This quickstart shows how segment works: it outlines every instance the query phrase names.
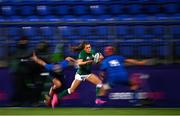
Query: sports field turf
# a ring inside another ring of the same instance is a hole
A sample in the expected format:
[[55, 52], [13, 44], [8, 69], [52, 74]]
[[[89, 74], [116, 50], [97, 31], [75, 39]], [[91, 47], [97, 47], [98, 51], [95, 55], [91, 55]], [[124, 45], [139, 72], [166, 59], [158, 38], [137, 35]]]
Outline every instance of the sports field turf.
[[98, 109], [94, 108], [57, 108], [53, 109], [49, 108], [0, 108], [0, 115], [180, 115], [180, 108], [102, 108]]

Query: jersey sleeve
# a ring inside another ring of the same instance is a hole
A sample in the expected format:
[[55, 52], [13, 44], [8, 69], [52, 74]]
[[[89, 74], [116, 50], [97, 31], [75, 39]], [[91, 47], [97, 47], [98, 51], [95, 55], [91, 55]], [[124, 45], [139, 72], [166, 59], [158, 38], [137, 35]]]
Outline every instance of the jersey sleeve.
[[84, 59], [85, 55], [84, 52], [80, 52], [78, 58], [80, 59]]
[[106, 70], [107, 66], [107, 64], [105, 60], [104, 59], [101, 63], [100, 68], [101, 71]]
[[46, 70], [51, 71], [53, 67], [53, 64], [46, 64], [45, 67]]
[[69, 61], [65, 60], [63, 61], [62, 61], [58, 63], [62, 68], [63, 69], [68, 67], [69, 65]]
[[91, 50], [92, 55], [95, 55], [95, 51], [93, 50]]

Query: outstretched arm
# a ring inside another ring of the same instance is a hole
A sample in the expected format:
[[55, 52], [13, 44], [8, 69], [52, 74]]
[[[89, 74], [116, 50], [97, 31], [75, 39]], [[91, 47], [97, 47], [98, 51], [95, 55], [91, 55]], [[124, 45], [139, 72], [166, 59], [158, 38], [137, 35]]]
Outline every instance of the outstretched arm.
[[139, 61], [135, 59], [126, 59], [125, 62], [128, 63], [138, 65], [144, 65], [148, 62], [145, 60]]
[[42, 66], [45, 66], [47, 63], [46, 62], [42, 60], [37, 57], [35, 52], [33, 52], [33, 54], [31, 58], [33, 61]]
[[75, 63], [77, 61], [73, 58], [71, 57], [67, 57], [64, 59], [70, 62]]
[[82, 65], [89, 64], [93, 63], [93, 60], [83, 61], [82, 59], [78, 59], [77, 62], [78, 65]]

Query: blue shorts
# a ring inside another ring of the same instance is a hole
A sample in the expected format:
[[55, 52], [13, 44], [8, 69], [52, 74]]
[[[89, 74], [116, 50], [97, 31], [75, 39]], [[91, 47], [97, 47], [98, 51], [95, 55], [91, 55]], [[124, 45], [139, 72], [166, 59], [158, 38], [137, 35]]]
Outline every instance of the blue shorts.
[[129, 84], [129, 80], [127, 76], [122, 77], [120, 76], [115, 76], [111, 77], [107, 77], [107, 82], [105, 83], [107, 83], [112, 87], [120, 85], [123, 85], [128, 86]]

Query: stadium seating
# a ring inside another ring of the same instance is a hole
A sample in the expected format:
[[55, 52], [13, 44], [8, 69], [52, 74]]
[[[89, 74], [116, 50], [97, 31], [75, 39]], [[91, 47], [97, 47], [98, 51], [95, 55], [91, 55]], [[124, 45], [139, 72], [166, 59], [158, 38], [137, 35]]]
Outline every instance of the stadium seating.
[[36, 10], [34, 6], [32, 5], [33, 6], [29, 5], [25, 5], [27, 6], [20, 6], [19, 10], [21, 15], [25, 16], [29, 16], [34, 15], [35, 10]]
[[16, 9], [17, 11], [16, 7], [12, 6], [4, 5], [6, 6], [1, 6], [1, 9], [2, 15], [9, 16], [15, 15], [16, 13]]
[[135, 43], [125, 42], [123, 43], [121, 43], [119, 48], [120, 54], [128, 58], [131, 57], [131, 58], [136, 56], [137, 55], [136, 52], [137, 54], [135, 47], [136, 49], [136, 44]]
[[159, 42], [161, 43], [157, 43], [156, 47], [157, 57], [159, 58], [163, 58], [163, 59], [171, 57], [172, 56], [171, 52], [172, 54], [172, 49], [170, 49], [170, 43], [166, 42]]
[[90, 12], [91, 14], [96, 15], [100, 15], [105, 14], [106, 11], [105, 6], [101, 5], [91, 5], [89, 6]]
[[176, 42], [175, 45], [175, 55], [174, 55], [176, 58], [180, 58], [180, 42]]
[[180, 39], [180, 25], [175, 25], [171, 27], [171, 32], [172, 30], [171, 34], [172, 32], [172, 38], [175, 39]]
[[145, 58], [153, 58], [154, 57], [153, 48], [153, 43], [149, 42], [150, 43], [142, 42], [138, 44], [138, 54], [139, 58], [142, 58], [140, 59]]
[[89, 13], [87, 13], [88, 11], [88, 7], [84, 5], [76, 5], [78, 6], [74, 6], [73, 11], [74, 9], [74, 14], [77, 15], [85, 15]]
[[[179, 40], [180, 38], [180, 28], [179, 24], [180, 16], [179, 9], [180, 11], [180, 5], [178, 0], [134, 0], [103, 0], [103, 2], [98, 0], [79, 0], [78, 2], [74, 0], [60, 0], [62, 1], [54, 0], [13, 0], [15, 1], [7, 0], [0, 0], [0, 24], [4, 25], [7, 27], [1, 30], [0, 31], [0, 38], [10, 38], [16, 40], [22, 35], [28, 36], [31, 40], [35, 41], [39, 41], [43, 39], [56, 40], [77, 40], [77, 41], [82, 39], [87, 40], [103, 40], [101, 41], [117, 40], [123, 42], [120, 48], [120, 53], [121, 53], [129, 57], [132, 57], [138, 55], [141, 57], [146, 58], [154, 56], [153, 49], [157, 52], [156, 56], [161, 57], [167, 57], [171, 51], [168, 51], [169, 48], [168, 43], [158, 43], [156, 48], [149, 45], [146, 41], [150, 42], [150, 43], [156, 40], [160, 41]], [[138, 48], [135, 48], [134, 43], [129, 43], [126, 41], [132, 41], [136, 42], [140, 41], [144, 41], [146, 42], [138, 43]], [[134, 53], [135, 50], [138, 53]]]
[[37, 36], [38, 34], [37, 28], [35, 27], [22, 27], [22, 32], [24, 36], [33, 37], [33, 36]]
[[49, 15], [51, 13], [50, 9], [51, 11], [50, 6], [42, 5], [38, 5], [37, 7], [36, 5], [37, 14], [40, 15]]

